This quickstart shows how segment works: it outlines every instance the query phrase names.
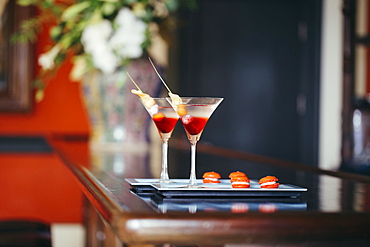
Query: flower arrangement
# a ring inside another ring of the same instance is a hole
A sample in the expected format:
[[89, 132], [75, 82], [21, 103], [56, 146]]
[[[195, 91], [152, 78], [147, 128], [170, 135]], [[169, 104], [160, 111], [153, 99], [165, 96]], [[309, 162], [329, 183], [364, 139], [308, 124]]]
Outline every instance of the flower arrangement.
[[35, 41], [38, 33], [45, 24], [50, 26], [50, 36], [52, 40], [52, 47], [45, 53], [40, 55], [38, 62], [43, 70], [35, 81], [35, 86], [38, 90], [35, 99], [43, 97], [46, 76], [57, 69], [66, 59], [71, 59], [73, 66], [70, 76], [72, 80], [79, 80], [86, 72], [97, 69], [106, 74], [112, 73], [119, 67], [128, 63], [133, 59], [141, 57], [150, 48], [153, 30], [159, 30], [158, 33], [164, 33], [170, 25], [174, 23], [171, 14], [179, 8], [184, 6], [192, 8], [196, 5], [196, 0], [17, 0], [17, 4], [23, 6], [35, 6], [38, 10], [37, 16], [23, 22], [19, 31], [13, 36], [13, 40], [20, 41]]

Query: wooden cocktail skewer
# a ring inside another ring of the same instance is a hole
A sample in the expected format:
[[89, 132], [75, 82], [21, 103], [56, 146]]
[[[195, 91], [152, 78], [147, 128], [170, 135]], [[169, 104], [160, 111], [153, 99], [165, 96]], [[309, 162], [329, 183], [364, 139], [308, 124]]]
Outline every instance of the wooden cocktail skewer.
[[126, 73], [132, 82], [136, 87], [138, 90], [138, 91], [142, 92], [142, 90], [140, 88], [133, 79], [127, 71]]
[[150, 57], [148, 57], [149, 60], [153, 68], [160, 79], [168, 91], [168, 95], [169, 95], [172, 101], [172, 104], [178, 106], [176, 105], [182, 104], [182, 101], [179, 95], [175, 94], [173, 94], [161, 76], [157, 70]]
[[156, 104], [155, 100], [150, 96], [142, 91], [140, 88], [129, 74], [130, 73], [126, 72], [128, 76], [133, 83], [137, 88], [138, 90], [133, 89], [130, 91], [134, 94], [138, 95], [141, 99], [144, 105], [147, 109], [149, 109]]

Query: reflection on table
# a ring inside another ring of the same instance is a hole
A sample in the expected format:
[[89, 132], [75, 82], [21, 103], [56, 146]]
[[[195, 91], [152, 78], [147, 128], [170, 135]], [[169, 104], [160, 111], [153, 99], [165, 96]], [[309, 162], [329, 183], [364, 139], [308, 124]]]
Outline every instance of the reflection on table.
[[[226, 153], [221, 156], [211, 154], [200, 146], [198, 155], [200, 159], [198, 175], [208, 169], [210, 164], [221, 173], [223, 178], [237, 166], [255, 180], [269, 173], [277, 176], [282, 184], [289, 184], [309, 189], [298, 196], [290, 197], [232, 197], [224, 198], [217, 196], [189, 198], [168, 196], [148, 190], [135, 193], [126, 178], [142, 178], [155, 179], [151, 174], [149, 153], [122, 152], [109, 154], [95, 152], [96, 158], [87, 163], [82, 163], [75, 159], [74, 153], [76, 142], [61, 141], [53, 142], [54, 149], [58, 151], [68, 167], [76, 177], [90, 205], [89, 227], [95, 211], [105, 223], [103, 224], [121, 244], [151, 244], [155, 245], [168, 243], [181, 246], [223, 246], [233, 244], [274, 244], [285, 245], [314, 244], [324, 246], [350, 244], [365, 247], [370, 241], [370, 177], [345, 173], [338, 171], [324, 171], [316, 168], [288, 162], [277, 162], [266, 159], [263, 162], [247, 155], [249, 160], [243, 158], [243, 153], [237, 152], [237, 159]], [[176, 167], [185, 164], [189, 160], [182, 160], [175, 166], [172, 162], [172, 179], [186, 179], [189, 175], [176, 176]], [[170, 152], [175, 155], [188, 152], [180, 149]], [[223, 149], [211, 148], [221, 155]]]

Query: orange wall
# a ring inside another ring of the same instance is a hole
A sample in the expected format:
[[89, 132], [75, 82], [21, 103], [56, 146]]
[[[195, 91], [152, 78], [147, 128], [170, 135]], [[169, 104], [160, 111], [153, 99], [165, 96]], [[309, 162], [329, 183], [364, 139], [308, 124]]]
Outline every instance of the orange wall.
[[[68, 79], [68, 75], [71, 68], [71, 63], [65, 63], [58, 72], [55, 78], [51, 80], [46, 90], [45, 98], [42, 102], [34, 104], [34, 108], [32, 112], [27, 114], [0, 114], [0, 134], [40, 135], [59, 134], [87, 134], [89, 130], [88, 118], [80, 96], [80, 87], [79, 83], [72, 82]], [[36, 74], [40, 69], [37, 63], [37, 58], [39, 54], [45, 52], [50, 46], [50, 41], [46, 30], [40, 35], [36, 45], [35, 66]]]
[[[0, 220], [7, 218], [34, 218], [49, 222], [82, 222], [82, 193], [71, 173], [55, 153], [43, 154], [11, 153], [0, 153], [0, 194], [2, 198], [0, 208]], [[27, 114], [0, 114], [0, 135], [43, 135], [48, 136], [58, 134], [72, 134], [85, 135], [89, 133], [88, 119], [80, 95], [80, 85], [69, 81], [68, 76], [71, 67], [71, 63], [65, 63], [58, 72], [56, 76], [48, 85], [44, 100], [39, 103], [35, 103], [33, 111]], [[49, 41], [46, 29], [40, 36], [36, 45], [35, 64], [35, 73], [40, 69], [36, 64], [38, 55], [46, 51], [49, 47]], [[84, 142], [82, 150], [75, 150], [84, 160], [88, 158], [88, 146]]]
[[0, 190], [1, 199], [0, 208], [0, 220], [11, 219], [32, 219], [41, 220], [49, 223], [56, 222], [64, 223], [73, 222], [82, 222], [82, 202], [83, 198], [81, 193], [72, 174], [65, 166], [56, 154], [52, 153], [48, 154], [0, 154], [0, 179], [1, 183]]

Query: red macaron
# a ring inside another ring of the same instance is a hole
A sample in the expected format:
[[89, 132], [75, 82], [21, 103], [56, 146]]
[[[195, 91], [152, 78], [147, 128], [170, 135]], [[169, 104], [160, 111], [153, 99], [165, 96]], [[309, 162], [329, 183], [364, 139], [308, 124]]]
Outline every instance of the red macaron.
[[262, 178], [259, 181], [260, 187], [263, 188], [277, 188], [279, 187], [279, 183], [277, 183], [278, 180], [279, 179], [274, 176], [266, 176]]
[[214, 171], [209, 171], [211, 172], [205, 172], [203, 175], [203, 183], [220, 183], [219, 179], [221, 178], [220, 174]]
[[249, 188], [250, 186], [250, 181], [248, 177], [246, 176], [236, 176], [232, 177], [230, 181], [231, 181], [232, 188]]
[[229, 178], [232, 179], [234, 177], [246, 177], [246, 174], [244, 172], [238, 171], [234, 171], [236, 172], [232, 172], [229, 174]]
[[231, 172], [229, 175], [230, 181], [233, 189], [234, 188], [249, 188], [250, 186], [250, 181], [246, 174], [244, 172], [238, 171], [234, 171], [236, 172]]

